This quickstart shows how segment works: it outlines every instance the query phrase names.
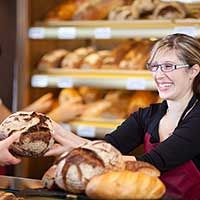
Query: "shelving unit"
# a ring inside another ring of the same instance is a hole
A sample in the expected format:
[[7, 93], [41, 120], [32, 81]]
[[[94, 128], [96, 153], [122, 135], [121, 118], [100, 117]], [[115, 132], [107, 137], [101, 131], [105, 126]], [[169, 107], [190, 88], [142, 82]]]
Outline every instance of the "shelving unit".
[[71, 39], [90, 38], [99, 39], [132, 38], [136, 37], [145, 38], [159, 38], [177, 32], [185, 32], [195, 36], [200, 36], [200, 19], [190, 19], [182, 20], [178, 20], [144, 20], [124, 21], [118, 22], [120, 21], [73, 21], [65, 22], [55, 21], [43, 23], [44, 22], [39, 22], [35, 23], [35, 26], [29, 28], [29, 39]]
[[55, 69], [51, 69], [39, 74], [37, 73], [34, 74], [31, 79], [31, 86], [34, 87], [45, 88], [45, 87], [68, 88], [82, 86], [82, 85], [87, 86], [100, 88], [107, 89], [113, 89], [136, 90], [155, 90], [154, 82], [153, 82], [151, 74], [145, 70], [141, 71], [119, 70], [75, 70]]

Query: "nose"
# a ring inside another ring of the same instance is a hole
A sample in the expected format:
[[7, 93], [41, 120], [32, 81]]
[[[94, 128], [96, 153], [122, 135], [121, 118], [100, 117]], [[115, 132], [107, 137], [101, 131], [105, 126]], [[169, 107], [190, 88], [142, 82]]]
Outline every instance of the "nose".
[[153, 72], [153, 77], [157, 79], [163, 78], [165, 75], [165, 73], [161, 70], [161, 66], [159, 66], [157, 70], [158, 71]]

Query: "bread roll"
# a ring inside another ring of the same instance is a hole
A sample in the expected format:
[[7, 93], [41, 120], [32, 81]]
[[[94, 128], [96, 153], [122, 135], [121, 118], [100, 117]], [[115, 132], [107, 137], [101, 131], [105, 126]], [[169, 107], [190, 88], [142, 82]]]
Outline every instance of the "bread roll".
[[125, 165], [122, 156], [118, 150], [117, 150], [109, 144], [103, 141], [94, 141], [77, 148], [73, 149], [66, 157], [65, 159], [61, 160], [57, 167], [56, 177], [55, 179], [56, 183], [60, 188], [73, 193], [81, 193], [85, 191], [85, 188], [89, 180], [95, 175], [103, 173], [103, 171], [111, 169], [124, 169]]
[[87, 106], [81, 116], [81, 118], [90, 118], [97, 117], [99, 116], [111, 106], [111, 102], [110, 102], [106, 100], [99, 100], [99, 101], [85, 105]]
[[135, 172], [142, 172], [148, 175], [153, 176], [159, 177], [160, 176], [160, 172], [157, 168], [150, 164], [146, 162], [138, 161], [127, 161], [125, 162], [126, 166], [125, 169], [128, 170]]
[[16, 154], [20, 156], [32, 157], [37, 157], [41, 156], [51, 148], [54, 142], [54, 140], [52, 136], [53, 131], [52, 121], [46, 116], [40, 113], [32, 112], [16, 112], [5, 119], [0, 126], [0, 138], [3, 139], [7, 138], [9, 135], [16, 134], [20, 133], [19, 139], [10, 146], [11, 150]]
[[0, 191], [0, 200], [24, 200], [24, 198], [18, 197], [16, 197], [13, 193], [9, 192]]
[[103, 94], [104, 93], [100, 90], [95, 88], [91, 88], [86, 86], [82, 86], [78, 88], [80, 89], [78, 90], [81, 96], [82, 96], [83, 102], [87, 104], [88, 103], [94, 102], [102, 98]]
[[76, 90], [72, 88], [65, 88], [67, 89], [63, 89], [60, 93], [58, 98], [59, 104], [63, 104], [67, 102], [71, 102], [80, 103], [82, 102], [82, 98]]
[[86, 189], [86, 193], [90, 198], [95, 199], [116, 199], [114, 200], [123, 199], [158, 199], [162, 197], [164, 195], [165, 191], [165, 187], [163, 183], [157, 177], [149, 176], [143, 173], [137, 172], [133, 172], [126, 170], [122, 171], [112, 171], [96, 176], [91, 179], [87, 185]]
[[186, 7], [182, 4], [178, 2], [170, 2], [172, 3], [165, 2], [161, 2], [155, 9], [153, 13], [152, 18], [157, 19], [181, 19], [186, 17], [187, 13]]
[[40, 60], [38, 64], [38, 69], [40, 70], [44, 70], [50, 68], [55, 68], [60, 67], [61, 60], [68, 54], [68, 51], [64, 49], [58, 49], [53, 51], [52, 51], [44, 55]]

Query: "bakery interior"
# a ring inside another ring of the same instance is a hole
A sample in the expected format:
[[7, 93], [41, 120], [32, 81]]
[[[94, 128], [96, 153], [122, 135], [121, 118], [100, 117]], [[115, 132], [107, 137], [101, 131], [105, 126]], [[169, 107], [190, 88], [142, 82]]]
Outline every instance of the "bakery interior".
[[[53, 104], [45, 113], [68, 130], [72, 131], [78, 135], [92, 140], [101, 139], [108, 133], [115, 129], [121, 122], [140, 107], [145, 107], [153, 103], [160, 102], [150, 73], [144, 68], [152, 46], [156, 40], [170, 33], [179, 32], [192, 33], [198, 35], [200, 20], [200, 1], [186, 1], [136, 0], [29, 0], [0, 0], [0, 22], [3, 29], [0, 33], [1, 56], [0, 78], [3, 84], [0, 84], [0, 97], [5, 105], [13, 112], [20, 110], [44, 95], [49, 93], [53, 99]], [[37, 158], [23, 158], [20, 165], [1, 167], [1, 175], [27, 178], [40, 180], [44, 174], [54, 163], [54, 158], [41, 157]], [[87, 107], [85, 111], [74, 115], [67, 121], [64, 114], [68, 112], [68, 101], [74, 108], [82, 104]], [[61, 191], [53, 197], [53, 192], [44, 199], [58, 199], [64, 197]], [[64, 194], [65, 198], [71, 198], [88, 199], [85, 195], [81, 196]], [[142, 145], [132, 153], [136, 155], [142, 153]], [[37, 182], [26, 182], [32, 189]], [[0, 177], [0, 182], [7, 182], [2, 178]], [[33, 199], [29, 197], [24, 199]], [[39, 199], [43, 199], [40, 195]]]

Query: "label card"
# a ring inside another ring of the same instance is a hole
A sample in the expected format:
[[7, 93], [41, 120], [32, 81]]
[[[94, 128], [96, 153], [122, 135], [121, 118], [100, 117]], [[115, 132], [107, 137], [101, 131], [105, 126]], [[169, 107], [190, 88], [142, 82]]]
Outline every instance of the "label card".
[[110, 39], [111, 37], [111, 28], [107, 27], [103, 28], [96, 28], [94, 31], [94, 37], [97, 39]]
[[77, 127], [77, 134], [82, 137], [86, 137], [93, 138], [95, 137], [95, 132], [96, 128], [92, 126], [88, 126], [80, 125]]
[[77, 32], [76, 28], [72, 27], [60, 27], [62, 28], [58, 28], [57, 35], [58, 38], [61, 39], [75, 39], [77, 36]]

